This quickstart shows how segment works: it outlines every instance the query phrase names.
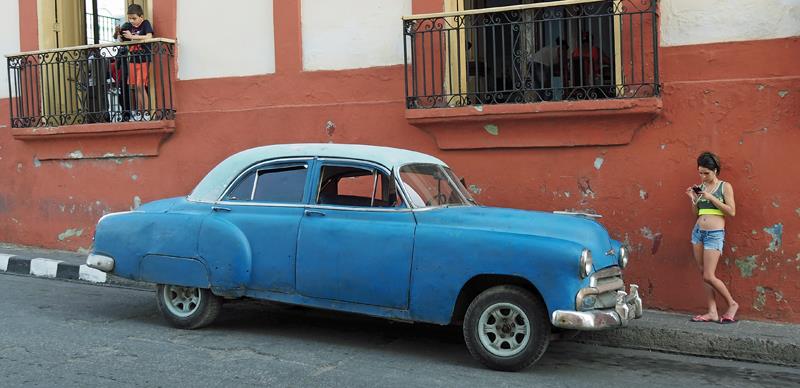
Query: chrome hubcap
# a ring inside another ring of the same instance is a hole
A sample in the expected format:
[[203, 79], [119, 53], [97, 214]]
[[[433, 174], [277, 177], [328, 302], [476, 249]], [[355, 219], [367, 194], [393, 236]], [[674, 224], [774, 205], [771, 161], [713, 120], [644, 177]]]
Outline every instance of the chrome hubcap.
[[166, 285], [163, 296], [165, 304], [169, 311], [173, 314], [180, 317], [186, 317], [191, 315], [197, 310], [200, 303], [201, 297], [200, 289], [196, 288], [177, 286]]
[[480, 340], [485, 349], [496, 356], [505, 357], [513, 356], [524, 350], [530, 338], [530, 322], [527, 316], [518, 306], [508, 303], [497, 303], [487, 308], [482, 314], [478, 322], [478, 332]]

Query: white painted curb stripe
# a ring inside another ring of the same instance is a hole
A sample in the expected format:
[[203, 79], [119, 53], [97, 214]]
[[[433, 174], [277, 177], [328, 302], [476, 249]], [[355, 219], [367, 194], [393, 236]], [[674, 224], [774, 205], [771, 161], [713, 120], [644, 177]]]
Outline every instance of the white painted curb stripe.
[[10, 258], [15, 256], [16, 255], [4, 254], [0, 254], [0, 270], [5, 271], [7, 271], [8, 266], [8, 262]]
[[57, 273], [58, 263], [61, 263], [63, 261], [41, 258], [35, 258], [30, 261], [30, 274], [32, 275], [46, 277], [55, 278]]
[[92, 268], [91, 268], [86, 265], [80, 265], [79, 270], [79, 279], [91, 282], [100, 283], [105, 283], [107, 279], [107, 275], [105, 272]]

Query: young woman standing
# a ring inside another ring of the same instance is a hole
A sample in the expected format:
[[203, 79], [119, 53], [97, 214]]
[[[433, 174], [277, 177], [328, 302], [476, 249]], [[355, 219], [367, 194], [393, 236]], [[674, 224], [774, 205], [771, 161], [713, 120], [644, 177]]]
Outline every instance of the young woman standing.
[[[692, 203], [693, 214], [698, 216], [697, 220], [692, 232], [691, 240], [693, 247], [693, 254], [701, 270], [707, 291], [708, 313], [692, 317], [691, 322], [707, 322], [734, 323], [738, 305], [723, 282], [714, 275], [723, 247], [725, 232], [725, 216], [735, 216], [734, 194], [732, 185], [719, 179], [721, 167], [718, 156], [710, 152], [702, 152], [697, 159], [698, 171], [702, 181], [701, 185], [688, 188], [686, 192]], [[724, 298], [728, 306], [726, 312], [719, 317], [715, 297], [717, 293]]]

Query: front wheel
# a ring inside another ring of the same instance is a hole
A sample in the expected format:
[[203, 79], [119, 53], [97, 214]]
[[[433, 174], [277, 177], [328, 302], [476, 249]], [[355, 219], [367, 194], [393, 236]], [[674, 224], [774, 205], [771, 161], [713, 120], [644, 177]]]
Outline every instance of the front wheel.
[[167, 321], [175, 327], [183, 329], [197, 329], [211, 324], [217, 317], [221, 309], [222, 302], [221, 298], [213, 294], [210, 290], [198, 288], [158, 284], [156, 293], [158, 308]]
[[539, 298], [523, 288], [512, 286], [498, 286], [489, 289], [478, 295], [472, 302], [466, 312], [463, 327], [463, 331], [465, 342], [472, 356], [491, 369], [505, 371], [517, 371], [528, 367], [537, 361], [543, 354], [548, 346], [550, 335], [550, 328], [545, 307]]

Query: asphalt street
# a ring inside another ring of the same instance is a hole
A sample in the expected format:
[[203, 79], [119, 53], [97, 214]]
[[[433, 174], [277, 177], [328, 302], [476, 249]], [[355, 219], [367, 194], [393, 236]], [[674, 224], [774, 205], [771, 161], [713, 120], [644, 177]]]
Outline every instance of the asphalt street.
[[219, 320], [211, 327], [194, 332], [169, 328], [157, 312], [153, 291], [0, 274], [0, 387], [95, 387], [135, 386], [140, 387], [227, 387], [231, 386], [420, 387], [443, 386], [465, 387], [514, 386], [537, 387], [640, 387], [711, 386], [744, 387], [765, 386], [800, 387], [800, 371], [785, 367], [562, 342], [552, 343], [542, 360], [532, 368], [515, 374], [488, 371], [470, 357], [461, 339], [459, 328], [400, 323], [364, 317], [248, 301], [227, 303]]

